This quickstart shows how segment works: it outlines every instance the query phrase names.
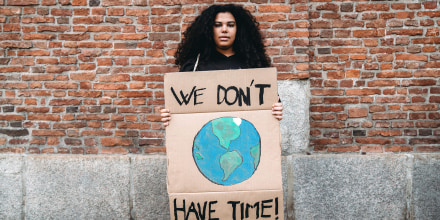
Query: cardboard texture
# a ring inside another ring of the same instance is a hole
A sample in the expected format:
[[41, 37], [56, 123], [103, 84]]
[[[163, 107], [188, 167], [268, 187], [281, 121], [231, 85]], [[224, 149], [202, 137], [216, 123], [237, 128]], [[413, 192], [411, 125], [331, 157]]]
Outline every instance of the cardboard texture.
[[276, 68], [259, 68], [255, 69], [230, 70], [212, 71], [167, 73], [164, 78], [165, 84], [165, 105], [173, 114], [180, 113], [214, 112], [237, 111], [271, 109], [272, 104], [278, 101], [277, 88]]
[[[172, 119], [166, 130], [166, 137], [168, 168], [168, 190], [170, 201], [170, 215], [172, 219], [283, 219], [280, 134], [279, 122], [271, 115], [271, 106], [278, 100], [276, 74], [275, 68], [196, 72], [186, 73], [169, 73], [165, 75], [165, 94], [166, 106], [172, 114]], [[222, 100], [218, 94], [226, 91], [229, 104]], [[245, 95], [236, 95], [236, 91], [244, 91]], [[245, 88], [258, 84], [257, 88]], [[205, 88], [197, 93], [198, 88]], [[197, 101], [192, 100], [197, 95]], [[182, 98], [187, 100], [185, 105]], [[238, 99], [242, 99], [241, 106]]]

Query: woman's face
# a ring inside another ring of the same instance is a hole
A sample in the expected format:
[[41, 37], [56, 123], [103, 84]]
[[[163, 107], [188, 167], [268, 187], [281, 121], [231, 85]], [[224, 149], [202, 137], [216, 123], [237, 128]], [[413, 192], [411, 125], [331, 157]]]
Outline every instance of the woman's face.
[[229, 12], [222, 12], [217, 14], [215, 20], [213, 30], [213, 36], [216, 47], [219, 52], [224, 54], [227, 55], [233, 55], [233, 49], [232, 47], [235, 40], [235, 38], [237, 30], [236, 22], [234, 16]]

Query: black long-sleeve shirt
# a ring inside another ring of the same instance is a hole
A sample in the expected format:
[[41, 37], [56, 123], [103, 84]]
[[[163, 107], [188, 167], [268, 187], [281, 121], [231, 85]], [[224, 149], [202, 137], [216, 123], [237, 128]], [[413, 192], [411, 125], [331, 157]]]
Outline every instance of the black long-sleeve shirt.
[[[217, 51], [214, 51], [209, 60], [207, 61], [203, 61], [203, 59], [200, 59], [198, 65], [196, 69], [196, 71], [205, 71], [218, 70], [241, 69], [246, 69], [248, 68], [243, 59], [239, 55], [235, 54], [231, 56], [228, 57]], [[196, 62], [196, 58], [194, 58], [189, 60], [180, 68], [180, 72], [189, 72], [193, 71]]]
[[[248, 67], [240, 56], [236, 54], [233, 55], [228, 57], [224, 55], [217, 51], [215, 51], [212, 55], [209, 60], [205, 62], [200, 59], [196, 69], [196, 71], [207, 71], [220, 70], [241, 69], [247, 69]], [[197, 58], [194, 58], [189, 60], [180, 68], [180, 72], [191, 72], [195, 69], [194, 68]], [[281, 102], [280, 98], [278, 102]]]

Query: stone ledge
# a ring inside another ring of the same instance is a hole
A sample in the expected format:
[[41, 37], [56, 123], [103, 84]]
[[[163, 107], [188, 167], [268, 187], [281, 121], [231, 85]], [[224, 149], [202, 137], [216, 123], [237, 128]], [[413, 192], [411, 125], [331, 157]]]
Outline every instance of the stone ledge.
[[[123, 155], [119, 156], [111, 155], [30, 155], [0, 154], [0, 193], [3, 197], [0, 201], [0, 219], [57, 219], [61, 218], [88, 219], [92, 218], [119, 219], [169, 219], [169, 207], [166, 186], [166, 155]], [[327, 219], [434, 219], [439, 216], [440, 196], [440, 155], [432, 154], [397, 154], [353, 155], [341, 154], [311, 155], [295, 154], [283, 157], [283, 181], [286, 218], [307, 219], [311, 217]]]

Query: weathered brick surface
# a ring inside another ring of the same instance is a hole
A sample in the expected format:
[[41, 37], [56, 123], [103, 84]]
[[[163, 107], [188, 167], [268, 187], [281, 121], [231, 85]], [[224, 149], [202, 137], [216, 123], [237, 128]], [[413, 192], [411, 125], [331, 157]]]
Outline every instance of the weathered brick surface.
[[[434, 118], [439, 108], [437, 94], [428, 92], [437, 89], [440, 82], [438, 73], [439, 65], [437, 57], [440, 49], [437, 43], [439, 38], [438, 27], [440, 6], [437, 0], [418, 3], [382, 1], [352, 2], [331, 1], [327, 3], [318, 1], [308, 1], [309, 5], [309, 13], [314, 15], [310, 21], [315, 34], [309, 37], [310, 43], [309, 49], [315, 52], [310, 61], [310, 75], [312, 100], [310, 109], [311, 119], [311, 150], [322, 152], [357, 152], [362, 153], [403, 152], [439, 152], [438, 137], [433, 134], [440, 129]], [[338, 111], [328, 111], [336, 106], [342, 109]], [[335, 13], [340, 16], [329, 16], [329, 13]], [[346, 113], [349, 117], [339, 117]]]
[[231, 2], [242, 4], [253, 13], [259, 22], [273, 66], [277, 67], [279, 80], [310, 80], [310, 145], [308, 150], [321, 153], [330, 152], [384, 153], [389, 152], [439, 152], [440, 116], [440, 38], [439, 33], [440, 5], [438, 1], [424, 1], [420, 3], [404, 1], [345, 1], [337, 0], [245, 1], [211, 0], [198, 1], [190, 0], [40, 0], [0, 0], [0, 121], [0, 152], [15, 153], [112, 154], [142, 154], [165, 152], [164, 130], [157, 115], [164, 104], [163, 91], [163, 73], [177, 71], [173, 55], [184, 31], [199, 12], [210, 4]]

